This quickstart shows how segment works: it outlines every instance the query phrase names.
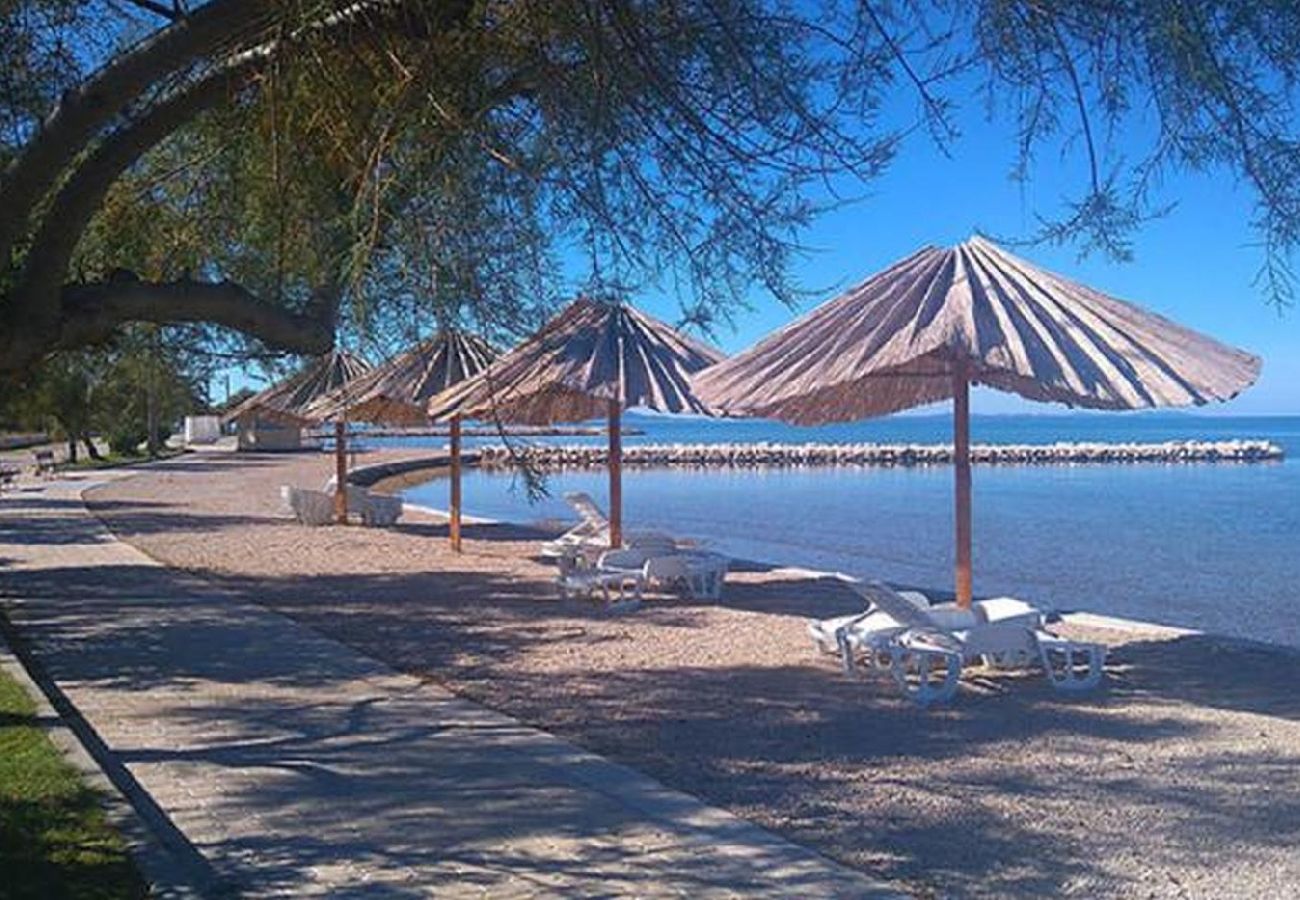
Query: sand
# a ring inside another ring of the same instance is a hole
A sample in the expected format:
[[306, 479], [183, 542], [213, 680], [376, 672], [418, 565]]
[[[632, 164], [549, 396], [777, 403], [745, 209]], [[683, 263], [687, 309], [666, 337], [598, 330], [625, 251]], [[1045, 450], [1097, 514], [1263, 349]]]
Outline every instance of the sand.
[[[748, 565], [730, 576], [722, 602], [651, 601], [633, 614], [609, 614], [588, 603], [558, 600], [551, 568], [533, 560], [539, 533], [510, 525], [471, 525], [464, 555], [450, 554], [438, 516], [412, 515], [394, 530], [301, 527], [279, 512], [278, 484], [320, 485], [332, 470], [329, 456], [307, 453], [271, 456], [210, 454], [173, 461], [88, 493], [90, 506], [117, 534], [156, 558], [263, 603], [375, 657], [626, 763], [855, 867], [894, 880], [920, 896], [1297, 897], [1300, 886], [1300, 652], [1211, 638], [1089, 628], [1086, 635], [1112, 644], [1106, 687], [1082, 698], [1056, 695], [1040, 677], [988, 675], [968, 679], [954, 704], [924, 713], [905, 703], [886, 680], [846, 678], [833, 658], [817, 655], [804, 630], [805, 618], [855, 611], [859, 605], [841, 585], [797, 570]], [[369, 453], [364, 462], [399, 459], [412, 453]]]

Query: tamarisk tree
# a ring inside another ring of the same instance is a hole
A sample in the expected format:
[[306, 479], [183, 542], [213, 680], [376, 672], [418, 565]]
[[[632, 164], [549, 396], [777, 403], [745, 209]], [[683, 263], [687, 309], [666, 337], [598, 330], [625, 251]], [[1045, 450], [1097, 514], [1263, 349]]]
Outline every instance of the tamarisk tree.
[[[266, 348], [311, 354], [327, 349], [341, 323], [367, 329], [426, 307], [435, 313], [468, 305], [481, 328], [519, 329], [536, 322], [580, 249], [595, 284], [618, 288], [652, 279], [682, 299], [683, 318], [707, 325], [759, 290], [790, 300], [789, 266], [800, 229], [816, 211], [812, 189], [877, 175], [918, 122], [938, 141], [954, 148], [953, 110], [978, 87], [1019, 129], [1009, 156], [1025, 177], [1042, 147], [1073, 141], [1083, 148], [1078, 193], [1040, 235], [1125, 256], [1129, 232], [1160, 207], [1158, 176], [1177, 167], [1233, 173], [1254, 191], [1271, 293], [1288, 297], [1287, 258], [1300, 237], [1300, 160], [1292, 116], [1300, 55], [1300, 10], [1290, 2], [1036, 2], [704, 0], [96, 0], [15, 0], [0, 9], [0, 374], [21, 375], [51, 353], [102, 342], [127, 322], [206, 323], [236, 330]], [[1143, 155], [1119, 157], [1107, 138], [1142, 123]], [[914, 121], [886, 121], [880, 110], [899, 91], [916, 99]]]

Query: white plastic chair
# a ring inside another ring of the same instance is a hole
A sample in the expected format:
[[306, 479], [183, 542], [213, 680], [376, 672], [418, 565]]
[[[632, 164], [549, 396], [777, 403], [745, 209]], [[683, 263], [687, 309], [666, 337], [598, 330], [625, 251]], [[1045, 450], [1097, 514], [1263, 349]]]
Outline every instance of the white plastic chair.
[[368, 493], [365, 505], [362, 510], [362, 517], [365, 525], [380, 527], [390, 527], [396, 524], [404, 510], [401, 498], [382, 494]]
[[282, 486], [281, 495], [298, 521], [303, 524], [313, 526], [321, 526], [331, 524], [335, 516], [333, 495], [324, 492], [287, 486]]
[[720, 554], [707, 552], [689, 552], [679, 555], [686, 567], [685, 584], [687, 595], [694, 600], [720, 600], [731, 559]]
[[[1097, 686], [1103, 675], [1105, 651], [1104, 645], [1072, 642], [1044, 630], [1042, 611], [1013, 598], [998, 598], [973, 604], [970, 610], [951, 606], [924, 608], [878, 581], [869, 585], [848, 581], [849, 586], [869, 603], [869, 611], [835, 627], [836, 644], [846, 670], [851, 671], [859, 659], [870, 667], [887, 668], [904, 694], [921, 707], [949, 699], [955, 694], [963, 664], [974, 659], [997, 668], [1018, 669], [1041, 665], [1054, 689], [1079, 692]], [[810, 629], [820, 646], [824, 646], [828, 623]]]
[[608, 571], [640, 571], [646, 585], [653, 584], [660, 585], [695, 600], [719, 599], [730, 560], [720, 554], [696, 552], [679, 552], [672, 543], [651, 542], [621, 550], [605, 551], [598, 560], [596, 568]]
[[579, 523], [557, 538], [542, 545], [541, 554], [549, 558], [561, 558], [572, 557], [586, 547], [595, 546], [609, 547], [609, 526], [608, 519], [589, 495], [583, 492], [569, 492], [564, 495], [564, 499], [579, 516]]
[[[609, 521], [605, 513], [586, 492], [569, 492], [564, 495], [565, 500], [580, 518], [579, 523], [558, 537], [543, 544], [540, 551], [542, 557], [559, 561], [563, 568], [571, 569], [594, 563], [601, 554], [610, 549]], [[668, 553], [677, 552], [680, 543], [670, 534], [653, 530], [637, 530], [624, 532], [623, 547], [628, 548], [641, 548]]]
[[[607, 609], [620, 610], [635, 608], [642, 602], [646, 581], [643, 561], [640, 567], [629, 565], [625, 567], [604, 567], [600, 565], [563, 571], [557, 579], [557, 585], [563, 599], [593, 599], [599, 597]], [[606, 555], [632, 553], [636, 551], [608, 551]]]

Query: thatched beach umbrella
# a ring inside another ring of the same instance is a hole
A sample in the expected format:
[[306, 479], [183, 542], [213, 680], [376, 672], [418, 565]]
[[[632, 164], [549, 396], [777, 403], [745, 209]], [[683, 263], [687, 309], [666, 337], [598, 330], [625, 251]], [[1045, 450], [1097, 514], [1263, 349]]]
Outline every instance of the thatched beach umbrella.
[[[497, 354], [485, 340], [457, 329], [444, 328], [431, 338], [396, 356], [317, 402], [310, 410], [315, 419], [335, 420], [337, 432], [347, 419], [383, 424], [413, 426], [429, 423], [427, 405], [431, 398], [483, 370]], [[451, 455], [452, 459], [450, 540], [454, 549], [460, 550], [459, 492], [460, 420], [456, 417], [451, 424]], [[338, 486], [343, 491], [345, 472], [340, 470]]]
[[721, 353], [626, 305], [579, 298], [532, 337], [491, 365], [482, 374], [434, 398], [427, 409], [438, 422], [458, 416], [539, 425], [579, 421], [607, 415], [609, 426], [610, 516], [611, 546], [621, 546], [621, 410], [639, 406], [670, 413], [708, 413], [691, 391], [689, 376], [724, 358]]
[[333, 392], [317, 402], [309, 411], [318, 419], [335, 419], [345, 415], [350, 420], [401, 426], [419, 426], [429, 422], [427, 407], [430, 399], [450, 387], [476, 375], [485, 368], [497, 354], [486, 341], [458, 329], [440, 329], [434, 336], [395, 356], [349, 383], [345, 389]]
[[324, 395], [341, 388], [370, 369], [369, 365], [363, 358], [341, 350], [336, 350], [314, 359], [292, 376], [274, 384], [244, 401], [223, 417], [223, 424], [237, 420], [242, 428], [255, 428], [256, 421], [260, 419], [296, 429], [300, 429], [318, 420], [309, 411]]
[[1261, 368], [1258, 358], [1026, 262], [977, 237], [952, 249], [924, 248], [785, 327], [748, 350], [701, 374], [694, 382], [698, 396], [721, 412], [774, 418], [807, 425], [882, 415], [949, 398], [954, 400], [954, 454], [956, 490], [956, 584], [958, 603], [968, 605], [971, 598], [969, 385], [982, 384], [1034, 400], [1059, 402], [1076, 407], [1119, 410], [1197, 405], [1230, 399], [1255, 381]]

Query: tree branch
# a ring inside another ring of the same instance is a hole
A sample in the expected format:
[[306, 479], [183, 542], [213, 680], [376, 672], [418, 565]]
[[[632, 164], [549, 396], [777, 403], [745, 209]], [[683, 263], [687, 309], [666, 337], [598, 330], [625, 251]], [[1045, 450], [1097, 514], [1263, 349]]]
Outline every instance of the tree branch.
[[83, 84], [67, 92], [0, 179], [0, 265], [7, 265], [14, 243], [22, 236], [36, 207], [78, 155], [84, 152], [89, 141], [142, 93], [183, 66], [216, 51], [253, 24], [269, 20], [277, 6], [260, 0], [213, 0], [195, 12], [172, 23], [131, 50], [120, 55]]
[[10, 297], [16, 311], [29, 325], [53, 327], [60, 317], [58, 308], [61, 289], [73, 252], [109, 190], [122, 173], [152, 147], [204, 111], [215, 106], [248, 81], [261, 61], [260, 57], [247, 57], [231, 69], [217, 71], [197, 82], [192, 83], [150, 109], [147, 113], [108, 138], [83, 162], [56, 195], [37, 232], [22, 274]]
[[[298, 37], [294, 36], [241, 52], [225, 63], [163, 98], [132, 121], [107, 137], [81, 162], [58, 191], [43, 215], [21, 276], [9, 296], [11, 307], [6, 318], [23, 320], [24, 326], [36, 335], [42, 325], [52, 334], [61, 318], [58, 307], [61, 289], [72, 257], [81, 238], [116, 180], [148, 151], [202, 113], [225, 101], [251, 80], [275, 52]], [[360, 2], [322, 20], [314, 27], [328, 29], [345, 26], [370, 7]]]
[[71, 348], [102, 341], [123, 323], [139, 321], [166, 324], [201, 322], [225, 326], [258, 338], [272, 348], [306, 354], [326, 353], [333, 344], [335, 300], [319, 295], [307, 313], [298, 313], [266, 303], [240, 285], [229, 281], [205, 282], [188, 279], [159, 283], [139, 281], [130, 273], [118, 273], [107, 282], [69, 285], [63, 289], [63, 315], [58, 348]]

